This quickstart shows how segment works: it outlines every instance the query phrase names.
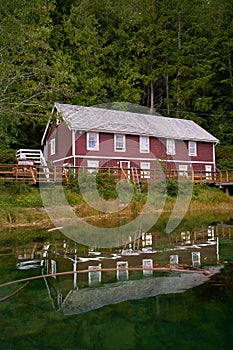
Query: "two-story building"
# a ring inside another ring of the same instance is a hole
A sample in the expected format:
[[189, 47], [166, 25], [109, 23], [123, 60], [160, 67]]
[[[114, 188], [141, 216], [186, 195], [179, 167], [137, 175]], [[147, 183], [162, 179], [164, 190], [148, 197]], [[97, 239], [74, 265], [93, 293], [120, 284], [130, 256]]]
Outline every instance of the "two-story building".
[[162, 162], [165, 168], [187, 173], [191, 170], [211, 173], [209, 172], [215, 171], [215, 147], [220, 141], [193, 121], [166, 117], [160, 115], [144, 114], [90, 107], [85, 107], [74, 105], [55, 103], [50, 119], [46, 127], [42, 140], [45, 158], [49, 164], [60, 165], [67, 165], [88, 167], [90, 170], [105, 166], [124, 168], [153, 169], [157, 161]]

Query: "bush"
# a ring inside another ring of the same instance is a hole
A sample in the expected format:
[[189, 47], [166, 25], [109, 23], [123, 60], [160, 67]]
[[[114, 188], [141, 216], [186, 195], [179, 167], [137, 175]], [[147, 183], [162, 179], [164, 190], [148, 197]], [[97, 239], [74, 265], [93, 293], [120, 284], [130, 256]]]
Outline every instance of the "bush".
[[231, 145], [219, 145], [216, 149], [216, 158], [217, 168], [222, 169], [220, 170], [229, 169], [233, 169], [233, 146]]
[[0, 143], [0, 163], [7, 164], [15, 164], [16, 162], [16, 151], [10, 148], [6, 148], [6, 145]]
[[2, 182], [0, 186], [0, 190], [3, 192], [7, 192], [9, 195], [24, 194], [32, 192], [32, 187], [27, 184], [23, 182]]
[[168, 196], [172, 197], [176, 197], [178, 193], [178, 182], [173, 180], [167, 180], [167, 192]]
[[116, 183], [114, 178], [106, 172], [104, 173], [98, 173], [96, 177], [96, 186], [100, 196], [106, 200], [112, 199], [116, 199], [118, 196], [116, 189]]
[[89, 192], [94, 191], [97, 187], [98, 193], [99, 191], [100, 196], [106, 200], [113, 199], [117, 198], [118, 196], [116, 189], [116, 183], [114, 178], [106, 172], [104, 173], [99, 173], [99, 172], [96, 174], [92, 173], [92, 174], [88, 173], [82, 174], [81, 173], [76, 176], [71, 176], [69, 179], [67, 187], [73, 191], [79, 194], [82, 192]]

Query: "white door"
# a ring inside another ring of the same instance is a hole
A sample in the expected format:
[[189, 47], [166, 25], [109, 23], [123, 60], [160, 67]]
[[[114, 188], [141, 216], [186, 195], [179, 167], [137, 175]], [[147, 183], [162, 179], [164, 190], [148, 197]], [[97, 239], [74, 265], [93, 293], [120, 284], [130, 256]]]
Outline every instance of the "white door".
[[128, 174], [128, 178], [130, 178], [130, 161], [120, 161], [120, 169], [121, 167], [127, 176]]

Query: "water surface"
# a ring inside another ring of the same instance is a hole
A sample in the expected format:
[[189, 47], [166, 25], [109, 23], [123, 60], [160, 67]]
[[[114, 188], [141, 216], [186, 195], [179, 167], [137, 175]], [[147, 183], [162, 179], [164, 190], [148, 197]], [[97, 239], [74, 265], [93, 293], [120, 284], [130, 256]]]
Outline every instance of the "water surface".
[[[136, 241], [132, 240], [122, 247], [102, 250], [97, 247], [85, 247], [64, 237], [60, 232], [28, 229], [11, 231], [2, 235], [0, 254], [0, 283], [37, 276], [42, 278], [25, 282], [0, 287], [0, 298], [7, 299], [0, 302], [0, 349], [62, 349], [66, 350], [115, 349], [140, 349], [144, 350], [157, 349], [217, 349], [232, 349], [233, 331], [233, 250], [232, 242], [233, 228], [229, 225], [215, 225], [193, 231], [180, 231], [173, 235], [166, 235], [156, 232], [144, 234]], [[62, 272], [70, 272], [70, 274], [55, 275]], [[89, 270], [89, 272], [73, 273], [82, 270]], [[17, 294], [10, 296], [21, 287]]]

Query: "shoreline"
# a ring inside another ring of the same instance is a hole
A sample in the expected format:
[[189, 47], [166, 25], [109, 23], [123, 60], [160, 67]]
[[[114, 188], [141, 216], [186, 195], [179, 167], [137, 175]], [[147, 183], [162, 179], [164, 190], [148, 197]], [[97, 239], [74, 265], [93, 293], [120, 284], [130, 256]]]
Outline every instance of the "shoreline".
[[[25, 208], [13, 207], [11, 208], [4, 209], [4, 214], [0, 212], [0, 220], [1, 230], [10, 228], [33, 227], [50, 229], [55, 227], [45, 210], [44, 207], [32, 208]], [[184, 220], [188, 216], [191, 218], [199, 217], [200, 215], [208, 213], [214, 215], [212, 216], [219, 215], [233, 217], [233, 205], [226, 205], [226, 203], [218, 203], [218, 205], [205, 205], [205, 203], [200, 202], [196, 203], [191, 203], [183, 219]], [[120, 213], [99, 213], [82, 216], [79, 216], [76, 209], [81, 207], [79, 206], [72, 206], [72, 208], [79, 219], [91, 224], [96, 223], [103, 221], [116, 221], [129, 220], [135, 218], [131, 215], [127, 215], [123, 212], [119, 214]], [[173, 211], [174, 204], [169, 208], [160, 209], [157, 211], [161, 211], [161, 216], [169, 217], [169, 216]], [[7, 214], [7, 209], [10, 211]]]

